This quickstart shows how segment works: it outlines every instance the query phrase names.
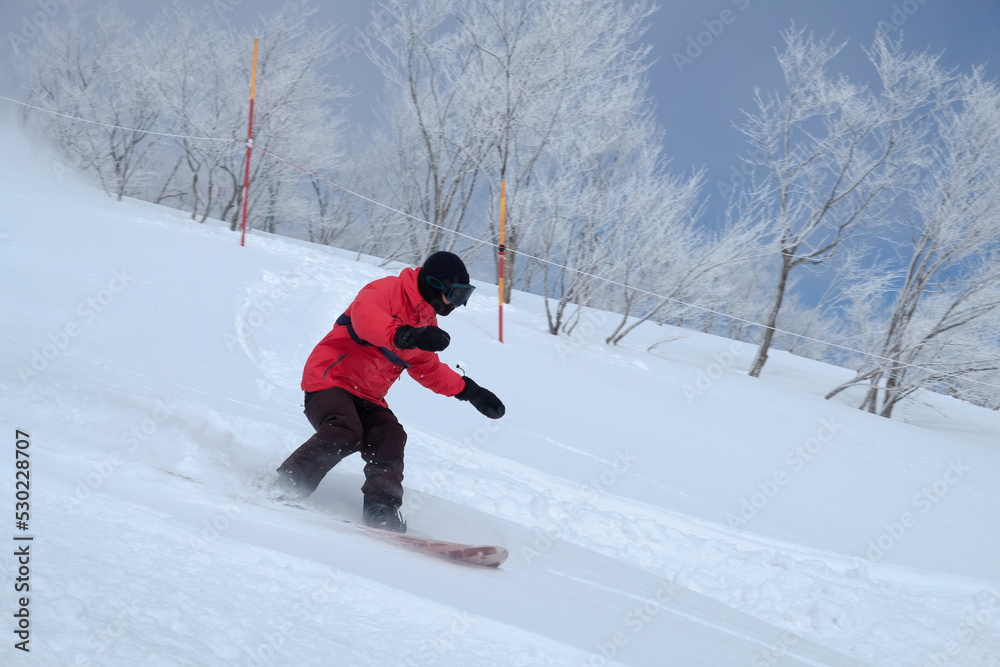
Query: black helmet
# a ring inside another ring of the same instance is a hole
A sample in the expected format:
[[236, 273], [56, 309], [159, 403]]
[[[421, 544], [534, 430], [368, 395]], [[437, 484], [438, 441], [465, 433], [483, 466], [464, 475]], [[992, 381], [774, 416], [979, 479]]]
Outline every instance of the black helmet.
[[469, 284], [470, 276], [464, 263], [455, 253], [440, 251], [431, 255], [425, 262], [418, 275], [418, 288], [422, 297], [432, 306], [438, 315], [445, 316], [449, 314], [458, 306], [466, 304], [475, 288]]

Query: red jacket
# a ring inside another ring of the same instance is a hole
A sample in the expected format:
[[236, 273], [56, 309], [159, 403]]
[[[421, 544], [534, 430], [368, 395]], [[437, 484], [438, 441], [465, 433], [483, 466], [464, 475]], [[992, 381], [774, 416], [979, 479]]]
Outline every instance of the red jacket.
[[439, 394], [454, 396], [465, 388], [463, 377], [440, 361], [436, 353], [414, 349], [401, 350], [392, 343], [396, 332], [401, 325], [420, 327], [437, 324], [437, 318], [432, 306], [423, 299], [418, 290], [418, 269], [407, 268], [397, 277], [387, 277], [374, 281], [363, 288], [328, 335], [314, 348], [305, 365], [301, 387], [306, 393], [339, 386], [358, 397], [382, 406], [387, 406], [384, 399], [389, 389], [405, 369], [417, 382]]

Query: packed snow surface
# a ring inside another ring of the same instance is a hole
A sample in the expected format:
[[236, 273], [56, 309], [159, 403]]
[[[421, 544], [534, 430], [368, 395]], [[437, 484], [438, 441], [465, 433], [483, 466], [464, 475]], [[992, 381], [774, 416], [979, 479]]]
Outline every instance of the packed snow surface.
[[[469, 306], [440, 321], [453, 340], [441, 357], [502, 397], [508, 414], [494, 423], [465, 403], [431, 393], [404, 375], [387, 398], [408, 432], [405, 514], [413, 533], [454, 541], [504, 545], [512, 555], [500, 570], [455, 564], [386, 544], [330, 517], [360, 518], [362, 461], [349, 457], [324, 480], [308, 512], [269, 500], [255, 485], [311, 434], [298, 385], [304, 359], [365, 282], [400, 271], [401, 265], [253, 232], [244, 248], [225, 225], [192, 223], [181, 212], [136, 201], [117, 202], [71, 178], [8, 136], [0, 176], [0, 419], [7, 455], [0, 504], [7, 518], [0, 601], [8, 630], [0, 654], [3, 665], [564, 665], [569, 666], [1000, 665], [1000, 414], [927, 393], [904, 405], [892, 421], [855, 410], [857, 396], [823, 399], [850, 371], [776, 352], [759, 380], [747, 377], [753, 346], [680, 329], [646, 325], [615, 348], [603, 344], [618, 316], [585, 310], [571, 337], [547, 334], [542, 298], [517, 292], [505, 310], [505, 342], [497, 341], [495, 288], [483, 281]], [[15, 527], [15, 474], [30, 460], [29, 520], [24, 530]]]

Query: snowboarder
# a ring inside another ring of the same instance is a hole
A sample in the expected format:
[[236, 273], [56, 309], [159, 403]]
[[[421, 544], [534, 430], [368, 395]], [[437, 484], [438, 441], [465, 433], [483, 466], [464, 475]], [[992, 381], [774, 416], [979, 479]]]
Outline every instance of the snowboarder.
[[307, 359], [301, 385], [305, 395], [304, 413], [317, 432], [290, 455], [278, 469], [278, 484], [284, 495], [302, 499], [314, 492], [325, 475], [346, 456], [359, 451], [365, 462], [363, 520], [366, 525], [403, 533], [407, 528], [399, 513], [403, 494], [403, 458], [406, 433], [385, 401], [385, 395], [404, 369], [419, 383], [441, 395], [452, 396], [470, 403], [491, 420], [503, 417], [506, 408], [496, 395], [443, 364], [436, 353], [447, 348], [451, 336], [437, 326], [437, 316], [447, 316], [456, 308], [466, 304], [475, 289], [469, 282], [469, 275], [463, 261], [451, 252], [435, 252], [419, 269], [407, 268], [398, 275], [375, 280], [364, 287]]

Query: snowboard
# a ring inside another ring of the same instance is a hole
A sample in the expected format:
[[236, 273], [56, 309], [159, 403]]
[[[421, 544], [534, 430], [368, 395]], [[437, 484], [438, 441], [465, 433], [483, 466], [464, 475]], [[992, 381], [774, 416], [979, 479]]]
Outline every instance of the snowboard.
[[501, 546], [487, 545], [475, 545], [439, 540], [375, 528], [347, 519], [306, 502], [290, 500], [276, 500], [281, 504], [314, 513], [341, 524], [348, 525], [373, 537], [392, 543], [409, 550], [454, 561], [462, 562], [481, 566], [497, 568], [507, 560], [509, 553], [507, 549]]
[[488, 545], [473, 545], [423, 538], [370, 527], [344, 520], [341, 520], [376, 538], [396, 544], [407, 549], [421, 553], [476, 565], [496, 568], [503, 564], [508, 557], [509, 553], [504, 547]]

